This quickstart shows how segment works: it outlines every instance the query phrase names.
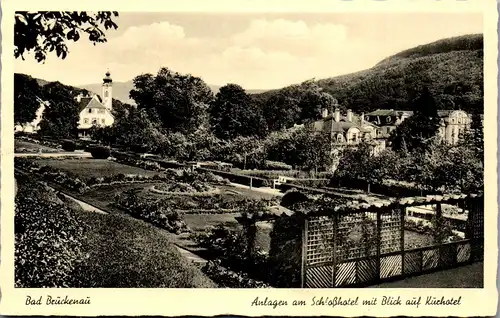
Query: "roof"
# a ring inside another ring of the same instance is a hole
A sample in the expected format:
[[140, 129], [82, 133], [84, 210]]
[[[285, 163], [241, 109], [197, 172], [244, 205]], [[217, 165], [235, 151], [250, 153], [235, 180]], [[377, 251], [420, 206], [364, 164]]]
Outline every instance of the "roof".
[[[344, 132], [353, 127], [359, 128], [361, 131], [367, 131], [361, 127], [361, 120], [359, 116], [352, 114], [352, 121], [347, 121], [346, 117], [342, 116], [339, 122], [335, 122], [334, 118], [333, 116], [329, 116], [314, 123], [314, 127], [318, 130], [322, 130], [324, 126], [324, 122], [331, 121], [333, 126], [331, 131], [338, 132]], [[365, 121], [365, 125], [367, 126], [378, 127], [371, 123]]]
[[386, 109], [378, 109], [374, 111], [366, 114], [368, 116], [400, 116], [404, 114], [409, 115], [413, 115], [413, 111], [400, 110]]
[[91, 97], [83, 97], [85, 98], [81, 98], [81, 100], [78, 106], [79, 107], [79, 111], [81, 111], [86, 108], [102, 109], [106, 109], [106, 108], [97, 98]]

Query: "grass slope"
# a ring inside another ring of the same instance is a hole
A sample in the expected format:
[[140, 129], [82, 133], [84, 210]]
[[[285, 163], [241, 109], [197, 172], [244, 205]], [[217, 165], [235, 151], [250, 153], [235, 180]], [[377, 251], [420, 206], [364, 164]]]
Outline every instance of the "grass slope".
[[86, 288], [176, 288], [208, 288], [217, 286], [203, 274], [200, 270], [183, 258], [170, 241], [167, 232], [150, 225], [144, 222], [120, 215], [104, 215], [81, 210], [77, 211], [79, 219], [88, 225], [87, 238], [85, 248], [90, 257], [82, 264], [77, 272], [81, 281]]

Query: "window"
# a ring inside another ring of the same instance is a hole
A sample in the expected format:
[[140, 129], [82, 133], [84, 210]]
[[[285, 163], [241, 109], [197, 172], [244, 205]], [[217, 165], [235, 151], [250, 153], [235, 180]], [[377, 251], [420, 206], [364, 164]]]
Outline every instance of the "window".
[[89, 119], [87, 118], [85, 118], [84, 121], [85, 124], [88, 124], [89, 123]]
[[451, 120], [452, 124], [456, 123], [455, 122], [455, 119], [453, 117]]
[[99, 112], [100, 114], [104, 114], [105, 111], [102, 109], [100, 109]]
[[90, 107], [88, 110], [89, 113], [92, 113], [92, 109]]
[[387, 122], [391, 122], [392, 119], [391, 116], [388, 116], [386, 119]]
[[101, 120], [102, 124], [105, 124], [105, 119], [104, 118]]
[[104, 97], [108, 97], [108, 93], [109, 94], [107, 90], [106, 90], [104, 94]]
[[92, 123], [93, 125], [97, 124], [97, 119], [95, 118], [92, 119]]

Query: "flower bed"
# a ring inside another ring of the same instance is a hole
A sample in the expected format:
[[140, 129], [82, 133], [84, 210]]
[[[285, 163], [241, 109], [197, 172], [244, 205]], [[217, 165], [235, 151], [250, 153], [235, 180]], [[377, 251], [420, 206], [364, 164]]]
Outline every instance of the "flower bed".
[[238, 273], [230, 270], [222, 266], [220, 260], [207, 262], [202, 269], [203, 274], [204, 273], [218, 285], [218, 287], [227, 288], [269, 288], [270, 286], [266, 283], [249, 278], [247, 274], [243, 273]]
[[47, 181], [55, 183], [82, 194], [92, 189], [107, 185], [131, 183], [141, 183], [163, 181], [170, 180], [170, 177], [166, 175], [155, 175], [149, 176], [129, 174], [126, 175], [121, 173], [115, 175], [104, 177], [98, 177], [82, 178], [73, 173], [65, 171], [49, 166], [40, 166], [36, 160], [24, 158], [16, 158], [15, 163], [15, 167], [26, 172], [35, 174]]
[[191, 232], [182, 218], [182, 215], [175, 211], [170, 207], [163, 204], [159, 201], [150, 201], [140, 200], [137, 195], [136, 190], [131, 190], [115, 196], [114, 204], [132, 216], [146, 221], [154, 225], [167, 230], [171, 232], [179, 234], [185, 232]]
[[166, 183], [161, 185], [153, 186], [150, 189], [151, 192], [159, 194], [170, 195], [185, 195], [206, 196], [210, 196], [216, 194], [220, 192], [220, 190], [207, 184], [197, 182], [193, 184], [189, 184], [180, 182], [176, 182], [174, 183]]
[[194, 211], [199, 211], [206, 214], [234, 213], [240, 211], [253, 202], [258, 201], [264, 202], [264, 205], [268, 207], [279, 204], [278, 199], [255, 199], [243, 197], [232, 197], [230, 198], [226, 195], [220, 193], [209, 196], [189, 196], [165, 195], [158, 199], [150, 196], [140, 197], [136, 195], [132, 195], [127, 191], [117, 195], [114, 201], [117, 207], [127, 209], [135, 200], [149, 202], [154, 201], [166, 208], [179, 211], [182, 210], [191, 210], [190, 214], [197, 213]]

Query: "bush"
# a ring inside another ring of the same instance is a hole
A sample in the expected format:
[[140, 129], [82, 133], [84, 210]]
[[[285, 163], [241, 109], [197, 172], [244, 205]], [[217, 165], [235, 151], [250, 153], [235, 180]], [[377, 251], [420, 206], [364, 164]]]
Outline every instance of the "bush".
[[272, 161], [266, 160], [264, 164], [264, 169], [269, 170], [292, 170], [292, 166], [282, 162]]
[[97, 147], [92, 147], [90, 151], [93, 158], [98, 159], [107, 159], [110, 155], [111, 153], [110, 148], [102, 146], [95, 146]]
[[220, 260], [206, 262], [208, 263], [201, 270], [220, 287], [235, 288], [269, 288], [270, 286], [263, 282], [255, 280], [250, 278], [245, 274], [235, 272], [227, 269], [221, 266]]
[[31, 184], [27, 185], [20, 183], [18, 194], [16, 198], [15, 219], [15, 286], [22, 288], [38, 288], [69, 287], [79, 282], [74, 282], [74, 275], [77, 267], [86, 257], [83, 248], [85, 225], [73, 216], [73, 212], [59, 200], [52, 191], [39, 185]]
[[63, 140], [62, 145], [62, 149], [66, 151], [72, 152], [76, 150], [77, 148], [77, 146], [75, 142], [71, 140]]

